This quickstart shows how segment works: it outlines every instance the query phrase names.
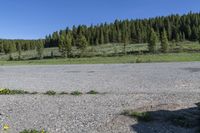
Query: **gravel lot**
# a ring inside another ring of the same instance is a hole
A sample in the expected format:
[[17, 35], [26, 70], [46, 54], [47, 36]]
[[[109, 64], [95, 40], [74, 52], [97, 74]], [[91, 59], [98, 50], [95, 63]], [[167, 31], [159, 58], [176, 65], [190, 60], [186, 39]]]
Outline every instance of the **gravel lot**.
[[[155, 126], [155, 122], [150, 125], [138, 124], [134, 119], [119, 115], [124, 109], [135, 109], [147, 106], [176, 104], [178, 110], [195, 107], [195, 103], [200, 102], [200, 63], [196, 62], [197, 63], [162, 63], [140, 64], [127, 64], [105, 65], [67, 65], [45, 66], [0, 66], [0, 83], [1, 87], [6, 87], [12, 89], [22, 89], [32, 91], [44, 92], [48, 90], [54, 90], [58, 92], [63, 91], [72, 92], [70, 91], [78, 90], [84, 92], [91, 90], [95, 90], [99, 92], [105, 92], [108, 94], [73, 96], [68, 95], [62, 96], [45, 96], [40, 94], [32, 96], [31, 95], [9, 96], [0, 96], [0, 125], [9, 124], [11, 133], [17, 133], [22, 130], [31, 128], [38, 129], [45, 129], [51, 133], [103, 133], [118, 132], [125, 133], [132, 132], [145, 133], [147, 130], [149, 133], [158, 132], [169, 133], [174, 132], [189, 133], [195, 131], [192, 129], [186, 129], [172, 126], [172, 125], [164, 123], [160, 123]], [[170, 109], [168, 106], [166, 109]]]

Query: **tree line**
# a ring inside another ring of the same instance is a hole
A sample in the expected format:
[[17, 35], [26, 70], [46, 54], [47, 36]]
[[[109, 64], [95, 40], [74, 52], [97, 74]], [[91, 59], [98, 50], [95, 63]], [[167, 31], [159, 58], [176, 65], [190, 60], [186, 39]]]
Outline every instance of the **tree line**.
[[42, 52], [44, 48], [45, 41], [41, 39], [39, 40], [14, 40], [4, 39], [0, 39], [0, 53], [2, 53], [9, 54], [10, 56], [10, 60], [14, 59], [13, 58], [11, 53], [18, 52], [18, 59], [21, 59], [21, 55], [22, 51], [37, 50], [38, 56], [38, 58], [43, 58], [43, 52]]
[[96, 45], [110, 43], [147, 43], [153, 28], [159, 40], [161, 40], [163, 31], [165, 30], [168, 41], [176, 41], [178, 42], [186, 40], [192, 41], [196, 41], [199, 39], [200, 27], [200, 13], [194, 13], [190, 12], [190, 13], [181, 16], [177, 14], [164, 17], [165, 16], [146, 19], [126, 20], [120, 21], [122, 20], [117, 20], [113, 23], [103, 23], [98, 25], [92, 26], [94, 25], [88, 26], [84, 25], [74, 26], [71, 29], [67, 28], [64, 30], [57, 31], [50, 35], [46, 36], [45, 43], [45, 47], [58, 47], [61, 39], [66, 38], [70, 39], [71, 45], [78, 47], [80, 45], [79, 41], [80, 37], [85, 39], [89, 45]]

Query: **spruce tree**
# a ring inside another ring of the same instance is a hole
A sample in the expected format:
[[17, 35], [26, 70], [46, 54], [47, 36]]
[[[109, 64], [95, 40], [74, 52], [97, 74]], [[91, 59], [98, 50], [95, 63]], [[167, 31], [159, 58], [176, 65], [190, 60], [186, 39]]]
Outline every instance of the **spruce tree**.
[[167, 34], [165, 30], [165, 28], [162, 33], [161, 40], [161, 51], [165, 53], [167, 53], [169, 48], [169, 46]]
[[154, 30], [152, 28], [151, 30], [150, 37], [148, 43], [148, 48], [150, 53], [156, 53], [157, 51], [157, 36]]

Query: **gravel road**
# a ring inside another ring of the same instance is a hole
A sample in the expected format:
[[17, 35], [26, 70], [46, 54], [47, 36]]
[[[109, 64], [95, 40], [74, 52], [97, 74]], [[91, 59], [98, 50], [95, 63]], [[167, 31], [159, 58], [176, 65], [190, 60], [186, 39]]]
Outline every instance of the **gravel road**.
[[0, 96], [0, 120], [1, 130], [3, 124], [8, 124], [10, 127], [10, 133], [18, 133], [24, 129], [28, 129], [32, 128], [37, 129], [45, 129], [51, 133], [118, 133], [116, 132], [127, 133], [131, 132], [144, 133], [147, 131], [150, 133], [159, 132], [167, 133], [176, 132], [187, 133], [194, 132], [193, 129], [186, 129], [163, 123], [159, 126], [149, 125], [138, 124], [134, 119], [119, 115], [124, 109], [135, 109], [147, 106], [160, 105], [167, 105], [174, 104], [178, 105], [176, 109], [179, 110], [195, 107], [195, 103], [200, 102], [200, 63], [196, 62], [192, 63], [161, 63], [139, 64], [127, 64], [105, 65], [65, 65], [43, 66], [0, 66], [0, 86], [12, 89], [21, 89], [29, 91], [33, 91], [44, 92], [48, 90], [54, 90], [58, 92], [63, 91], [72, 92], [70, 91], [78, 90], [82, 92], [86, 92], [90, 90], [95, 90], [99, 92], [106, 92], [107, 94], [92, 95], [72, 96], [68, 95], [62, 96], [45, 96], [40, 94], [36, 95], [4, 96]]

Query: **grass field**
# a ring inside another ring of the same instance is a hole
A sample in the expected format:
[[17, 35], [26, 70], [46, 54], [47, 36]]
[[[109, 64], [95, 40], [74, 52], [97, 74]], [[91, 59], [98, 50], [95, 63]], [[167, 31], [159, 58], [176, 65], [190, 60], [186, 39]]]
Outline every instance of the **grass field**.
[[[86, 51], [84, 55], [84, 58], [68, 58], [64, 59], [60, 57], [60, 53], [58, 49], [59, 48], [45, 48], [44, 51], [44, 55], [45, 59], [41, 60], [37, 60], [37, 53], [35, 50], [22, 52], [22, 59], [24, 60], [18, 61], [8, 61], [9, 57], [9, 55], [1, 54], [0, 57], [0, 65], [26, 65], [31, 64], [29, 65], [40, 64], [106, 64], [127, 63], [136, 63], [157, 62], [183, 62], [196, 61], [200, 61], [200, 44], [197, 42], [180, 42], [182, 43], [177, 43], [172, 46], [172, 44], [170, 44], [173, 48], [172, 53], [162, 54], [149, 54], [145, 52], [148, 50], [147, 44], [131, 44], [127, 45], [126, 49], [127, 55], [123, 56], [123, 44], [108, 44], [96, 46], [89, 46]], [[14, 59], [18, 59], [18, 53], [13, 53], [12, 55]], [[73, 49], [74, 56], [78, 55], [79, 51], [75, 49]], [[55, 58], [52, 58], [52, 52], [53, 53], [53, 57]]]
[[62, 64], [109, 64], [128, 63], [138, 63], [163, 62], [185, 62], [200, 61], [200, 53], [170, 53], [168, 54], [157, 54], [153, 55], [149, 54], [143, 55], [129, 55], [125, 56], [109, 57], [101, 57], [83, 58], [78, 58], [64, 59], [60, 58], [56, 59], [52, 59], [34, 60], [14, 61], [12, 61], [0, 60], [0, 65], [46, 65], [53, 64], [51, 65]]

